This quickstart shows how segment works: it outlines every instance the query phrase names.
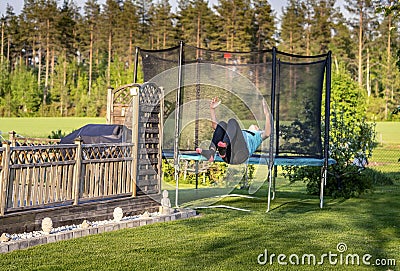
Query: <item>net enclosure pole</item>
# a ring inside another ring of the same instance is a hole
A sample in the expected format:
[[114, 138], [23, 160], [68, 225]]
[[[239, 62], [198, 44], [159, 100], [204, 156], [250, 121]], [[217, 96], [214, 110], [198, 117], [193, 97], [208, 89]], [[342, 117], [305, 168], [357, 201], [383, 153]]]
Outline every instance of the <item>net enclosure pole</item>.
[[271, 81], [272, 79], [271, 86], [271, 111], [270, 115], [271, 119], [270, 123], [271, 123], [270, 145], [269, 154], [268, 179], [268, 194], [267, 211], [265, 212], [269, 212], [270, 208], [271, 198], [271, 194], [272, 178], [273, 178], [272, 174], [272, 170], [274, 166], [274, 151], [273, 153], [275, 134], [274, 124], [275, 106], [275, 100], [276, 80], [277, 76], [276, 71], [276, 57], [277, 51], [276, 47], [273, 47], [272, 52], [272, 74]]
[[179, 207], [178, 203], [179, 189], [179, 170], [180, 172], [179, 163], [179, 142], [180, 120], [180, 110], [181, 98], [182, 78], [182, 74], [183, 54], [184, 56], [183, 49], [183, 41], [180, 41], [180, 46], [178, 64], [178, 86], [176, 94], [175, 109], [175, 132], [174, 137], [175, 135], [174, 146], [174, 156], [173, 154], [174, 162], [174, 178], [176, 183], [175, 196], [175, 207]]
[[325, 85], [326, 92], [325, 95], [325, 124], [324, 147], [324, 163], [321, 181], [320, 194], [320, 208], [323, 208], [324, 192], [324, 188], [326, 184], [328, 175], [329, 150], [329, 142], [330, 120], [330, 105], [331, 83], [331, 51], [329, 51], [327, 55], [326, 65], [325, 72], [326, 72], [325, 79], [326, 80]]
[[[196, 65], [196, 106], [195, 129], [194, 134], [195, 140], [194, 149], [197, 149], [199, 146], [199, 120], [200, 92], [200, 66], [199, 64], [201, 63], [198, 51], [200, 50], [196, 49], [197, 58]], [[199, 177], [199, 162], [197, 159], [195, 162], [195, 177], [196, 175], [195, 185], [196, 189], [198, 189]]]
[[133, 82], [136, 83], [137, 83], [137, 76], [138, 70], [139, 54], [139, 49], [140, 51], [139, 47], [136, 47], [135, 51], [134, 68], [134, 73]]

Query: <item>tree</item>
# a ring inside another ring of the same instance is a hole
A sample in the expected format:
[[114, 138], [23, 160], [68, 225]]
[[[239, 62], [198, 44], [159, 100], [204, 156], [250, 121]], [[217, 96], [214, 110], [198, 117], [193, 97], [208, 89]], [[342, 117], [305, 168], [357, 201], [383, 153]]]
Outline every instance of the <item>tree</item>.
[[8, 67], [8, 61], [4, 60], [0, 65], [0, 113], [2, 116], [6, 116], [10, 117], [12, 113], [11, 106], [11, 102], [10, 73]]
[[[93, 57], [96, 50], [96, 40], [98, 39], [99, 33], [98, 21], [100, 20], [100, 6], [96, 0], [87, 0], [84, 7], [84, 13], [85, 19], [80, 28], [81, 32], [82, 44], [82, 52], [83, 54], [89, 62], [88, 73], [88, 77], [87, 92], [90, 97], [91, 94], [92, 85], [93, 79], [93, 71], [94, 61]], [[84, 34], [88, 28], [89, 32], [89, 36], [87, 38]]]
[[[388, 120], [390, 113], [390, 108], [396, 105], [395, 103], [393, 106], [395, 93], [394, 89], [399, 89], [400, 87], [396, 82], [400, 70], [396, 67], [399, 60], [400, 52], [400, 48], [398, 44], [399, 36], [395, 30], [399, 23], [398, 10], [398, 4], [396, 4], [391, 0], [387, 0], [385, 6], [378, 6], [378, 12], [384, 11], [384, 19], [377, 30], [379, 34], [378, 34], [374, 44], [377, 48], [379, 46], [382, 48], [376, 52], [379, 56], [380, 63], [383, 67], [376, 67], [377, 74], [381, 75], [381, 79], [385, 102], [384, 113], [384, 118]], [[385, 72], [383, 74], [381, 69], [384, 68]]]
[[346, 21], [341, 13], [336, 13], [333, 19], [333, 27], [332, 31], [333, 35], [328, 49], [332, 51], [332, 57], [337, 68], [341, 65], [345, 65], [346, 70], [349, 70], [350, 62], [355, 58], [354, 51], [352, 49], [353, 45], [353, 41], [351, 36], [351, 32], [346, 23]]
[[124, 48], [125, 50], [119, 53], [127, 52], [129, 54], [125, 57], [127, 58], [128, 66], [131, 67], [133, 63], [133, 54], [134, 56], [133, 48], [136, 43], [138, 47], [141, 35], [137, 33], [137, 29], [139, 29], [139, 22], [138, 9], [135, 5], [132, 0], [126, 0], [123, 5], [123, 7], [120, 20], [121, 24], [125, 26], [126, 31], [123, 32], [123, 38], [126, 42], [128, 48]]
[[282, 21], [281, 28], [279, 50], [287, 52], [293, 54], [304, 54], [306, 50], [304, 42], [305, 38], [304, 32], [305, 30], [305, 7], [301, 0], [290, 0], [288, 6], [283, 10], [282, 15]]
[[145, 48], [150, 48], [150, 41], [148, 38], [148, 33], [151, 33], [150, 22], [150, 16], [149, 12], [151, 7], [152, 1], [150, 0], [136, 0], [135, 4], [136, 4], [138, 10], [137, 14], [139, 17], [139, 27], [137, 30], [140, 34], [142, 38], [140, 44], [137, 45], [141, 46], [145, 46]]
[[[57, 61], [57, 67], [55, 67], [54, 60], [55, 56], [53, 52], [52, 71], [52, 99], [56, 99], [60, 103], [59, 106], [60, 116], [68, 116], [69, 96], [70, 90], [68, 86], [73, 80], [68, 77], [67, 68], [69, 63], [75, 63], [75, 55], [77, 58], [77, 62], [79, 63], [81, 58], [76, 35], [76, 29], [77, 19], [79, 15], [76, 7], [73, 2], [65, 0], [60, 10], [60, 15], [56, 23], [56, 29], [57, 51], [58, 58]], [[59, 80], [55, 85], [54, 79]], [[57, 74], [54, 73], [55, 69], [58, 70]]]
[[108, 36], [104, 38], [108, 39], [107, 40], [107, 57], [108, 55], [107, 64], [107, 72], [106, 77], [107, 83], [109, 86], [111, 80], [110, 75], [111, 66], [113, 50], [113, 39], [118, 31], [120, 30], [119, 27], [122, 27], [118, 23], [118, 19], [121, 12], [119, 2], [118, 0], [107, 0], [104, 6], [104, 11], [103, 16], [104, 23], [102, 27], [105, 31], [103, 32]]
[[171, 7], [168, 0], [162, 0], [157, 4], [152, 6], [150, 13], [152, 18], [150, 23], [152, 31], [151, 34], [151, 49], [164, 49], [172, 45], [173, 33], [173, 27], [172, 20]]
[[310, 50], [311, 54], [319, 54], [327, 52], [332, 39], [332, 31], [334, 27], [333, 23], [334, 19], [335, 13], [334, 5], [336, 0], [320, 0], [313, 3], [314, 17], [311, 22], [310, 31], [311, 40], [313, 41], [310, 46]]
[[6, 10], [6, 14], [2, 21], [4, 21], [4, 28], [3, 26], [4, 34], [4, 39], [5, 37], [3, 48], [3, 56], [7, 59], [9, 64], [13, 65], [12, 59], [16, 60], [16, 58], [21, 56], [22, 48], [20, 24], [19, 18], [15, 14], [12, 7], [8, 5]]
[[181, 0], [178, 5], [179, 9], [177, 16], [177, 29], [176, 27], [177, 35], [180, 40], [184, 40], [186, 44], [188, 44], [199, 47], [206, 47], [213, 46], [217, 44], [217, 37], [213, 35], [213, 31], [217, 27], [216, 24], [217, 19], [216, 16], [208, 6], [206, 1], [202, 0], [197, 0], [191, 1]]
[[276, 29], [271, 7], [267, 0], [253, 0], [254, 10], [253, 18], [252, 22], [253, 28], [252, 32], [253, 36], [252, 49], [261, 50], [265, 49], [269, 49], [276, 45], [276, 40], [275, 42], [274, 36]]
[[251, 47], [251, 21], [253, 17], [253, 11], [251, 5], [250, 0], [220, 0], [218, 6], [216, 6], [216, 10], [219, 17], [219, 21], [221, 25], [222, 32], [220, 42], [225, 43], [225, 50], [230, 51], [250, 51]]
[[357, 63], [357, 78], [359, 86], [362, 87], [363, 85], [363, 58], [365, 51], [365, 45], [369, 39], [368, 33], [366, 31], [371, 25], [374, 20], [374, 11], [373, 0], [346, 0], [346, 4], [345, 7], [350, 14], [355, 15], [355, 17], [351, 18], [350, 24], [355, 31], [355, 38], [356, 36], [358, 41], [357, 46], [357, 53], [356, 57]]
[[10, 75], [10, 111], [12, 112], [12, 116], [37, 116], [41, 105], [42, 99], [42, 94], [36, 83], [36, 79], [34, 75], [26, 67], [22, 66], [18, 66]]

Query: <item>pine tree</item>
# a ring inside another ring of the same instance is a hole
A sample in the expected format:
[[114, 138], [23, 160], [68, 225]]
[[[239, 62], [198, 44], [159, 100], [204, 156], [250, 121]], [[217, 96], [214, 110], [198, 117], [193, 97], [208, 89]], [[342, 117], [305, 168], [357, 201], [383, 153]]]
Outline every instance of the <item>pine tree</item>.
[[2, 30], [1, 46], [2, 50], [1, 51], [3, 57], [1, 61], [7, 60], [10, 65], [14, 65], [13, 60], [20, 56], [22, 51], [21, 44], [22, 44], [20, 40], [21, 36], [20, 23], [17, 16], [15, 14], [13, 8], [9, 5], [7, 5], [6, 10], [6, 14], [1, 19], [1, 32]]
[[172, 42], [173, 36], [173, 31], [172, 21], [171, 6], [167, 0], [162, 0], [157, 4], [153, 5], [150, 11], [151, 17], [151, 23], [150, 21], [152, 31], [150, 35], [151, 35], [151, 48], [156, 49], [164, 49], [171, 46], [174, 43]]
[[281, 28], [279, 50], [287, 52], [293, 54], [303, 54], [306, 52], [304, 40], [305, 40], [305, 7], [301, 0], [290, 0], [288, 6], [283, 10]]
[[226, 43], [225, 50], [230, 51], [251, 51], [251, 41], [252, 37], [251, 32], [251, 23], [253, 16], [253, 10], [251, 6], [250, 0], [220, 0], [218, 5], [216, 9], [219, 16], [219, 21], [221, 24], [223, 32], [221, 36], [221, 42]]
[[190, 45], [196, 46], [197, 42], [196, 43], [197, 30], [196, 32], [197, 26], [197, 14], [195, 9], [191, 1], [187, 0], [179, 0], [178, 4], [177, 23], [176, 28], [178, 39], [178, 41], [181, 40]]
[[151, 33], [150, 22], [150, 17], [149, 12], [152, 4], [152, 0], [135, 0], [135, 4], [137, 7], [138, 11], [137, 15], [139, 16], [139, 27], [137, 30], [139, 34], [140, 32], [141, 38], [141, 42], [140, 40], [139, 46], [144, 46], [144, 48], [150, 48], [150, 40], [148, 39], [149, 35], [147, 34]]
[[311, 26], [311, 40], [313, 41], [311, 47], [311, 54], [317, 54], [326, 53], [329, 49], [329, 45], [331, 42], [331, 37], [333, 28], [333, 24], [335, 12], [334, 7], [336, 0], [320, 0], [313, 3], [314, 17]]
[[254, 10], [254, 15], [252, 23], [253, 29], [253, 36], [252, 49], [260, 50], [267, 49], [271, 48], [276, 45], [276, 40], [275, 42], [274, 36], [276, 29], [274, 21], [274, 17], [272, 13], [271, 5], [269, 4], [267, 0], [253, 0]]
[[[81, 25], [79, 31], [80, 31], [81, 41], [82, 54], [84, 58], [88, 60], [89, 64], [88, 71], [88, 77], [87, 92], [90, 97], [91, 94], [93, 79], [95, 79], [93, 71], [94, 63], [94, 55], [97, 50], [95, 49], [99, 47], [98, 42], [100, 29], [99, 25], [100, 15], [100, 6], [96, 0], [87, 0], [84, 7], [84, 20]], [[85, 35], [85, 33], [89, 33], [89, 35]], [[97, 58], [99, 57], [97, 53]], [[98, 64], [98, 61], [95, 62]]]
[[107, 52], [107, 66], [106, 81], [109, 86], [111, 81], [110, 74], [111, 64], [113, 57], [113, 51], [114, 39], [119, 31], [121, 26], [118, 23], [118, 19], [121, 12], [119, 2], [118, 0], [107, 0], [104, 6], [103, 18], [103, 22], [102, 27], [105, 35], [103, 37], [107, 44], [106, 48]]
[[335, 68], [338, 69], [340, 61], [340, 65], [346, 65], [347, 71], [349, 68], [351, 60], [355, 58], [353, 47], [354, 47], [354, 42], [352, 39], [350, 30], [347, 25], [342, 13], [335, 13], [332, 32], [333, 34], [329, 48], [332, 52], [333, 60], [335, 64]]
[[217, 18], [208, 5], [206, 1], [202, 0], [186, 1], [184, 0], [179, 2], [179, 9], [177, 27], [178, 35], [180, 40], [184, 40], [186, 44], [204, 48], [209, 47], [216, 45], [217, 38], [215, 34], [218, 34], [212, 31], [217, 27], [216, 24]]
[[[61, 7], [56, 25], [56, 34], [57, 48], [56, 52], [57, 56], [57, 66], [54, 62], [55, 55], [53, 53], [52, 66], [52, 82], [51, 86], [52, 94], [52, 101], [56, 98], [59, 104], [58, 109], [60, 116], [68, 116], [70, 85], [73, 81], [69, 74], [67, 68], [69, 64], [81, 63], [82, 59], [78, 44], [76, 26], [80, 16], [77, 8], [73, 1], [64, 0], [63, 6]], [[57, 73], [53, 72], [57, 69]], [[74, 72], [79, 73], [79, 70]]]
[[354, 31], [354, 34], [358, 41], [357, 46], [357, 52], [356, 56], [357, 64], [357, 78], [359, 86], [362, 87], [363, 85], [363, 69], [364, 71], [363, 61], [364, 53], [365, 55], [366, 46], [365, 46], [369, 39], [368, 33], [366, 33], [368, 27], [371, 27], [374, 20], [374, 11], [373, 0], [346, 0], [346, 4], [345, 7], [350, 14], [355, 16], [351, 19], [350, 24]]
[[128, 55], [124, 55], [125, 59], [128, 63], [128, 66], [131, 67], [133, 63], [133, 59], [134, 51], [133, 49], [135, 45], [139, 46], [140, 35], [137, 31], [139, 28], [139, 22], [138, 9], [135, 5], [132, 0], [125, 0], [124, 2], [120, 20], [120, 22], [125, 28], [125, 30], [122, 37], [125, 42], [125, 45], [123, 53]]

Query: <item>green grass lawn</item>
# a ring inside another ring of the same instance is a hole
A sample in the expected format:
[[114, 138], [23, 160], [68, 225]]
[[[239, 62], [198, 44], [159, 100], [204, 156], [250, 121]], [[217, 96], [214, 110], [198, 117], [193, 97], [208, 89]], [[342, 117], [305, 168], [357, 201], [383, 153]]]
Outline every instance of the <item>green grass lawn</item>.
[[399, 146], [400, 144], [400, 138], [399, 134], [400, 130], [400, 122], [377, 122], [376, 125], [376, 129], [377, 135], [376, 139], [380, 144], [391, 145], [395, 145]]
[[61, 130], [63, 133], [68, 134], [73, 131], [87, 124], [97, 124], [106, 122], [105, 118], [89, 118], [67, 117], [60, 118], [50, 117], [43, 117], [41, 118], [0, 118], [0, 131], [3, 137], [8, 138], [8, 133], [11, 131], [15, 131], [16, 133], [25, 137], [33, 137], [46, 138], [50, 135], [52, 131], [56, 131]]
[[[265, 212], [267, 207], [265, 186], [254, 195], [255, 199], [237, 198], [227, 198], [215, 203], [252, 210], [248, 212], [223, 209], [199, 209], [199, 216], [191, 219], [161, 223], [131, 229], [127, 229], [44, 245], [0, 255], [0, 270], [201, 270], [388, 270], [399, 270], [400, 260], [400, 179], [395, 179], [395, 185], [378, 186], [371, 192], [352, 199], [336, 199], [326, 198], [324, 209], [319, 209], [319, 197], [306, 194], [304, 183], [289, 184], [286, 180], [279, 178], [277, 184], [277, 194], [269, 213]], [[396, 144], [398, 128], [396, 123], [390, 127], [378, 124], [378, 133], [382, 130], [384, 141]], [[356, 256], [360, 257], [360, 265], [353, 264], [346, 265], [346, 256], [350, 260]], [[55, 123], [50, 131], [60, 129], [67, 132], [63, 125]], [[307, 259], [313, 254], [316, 258], [316, 265], [309, 264]], [[170, 198], [173, 199], [174, 184], [163, 188], [170, 190]], [[260, 265], [257, 260], [265, 261], [265, 250], [270, 260], [264, 265]], [[346, 251], [338, 251], [338, 244], [346, 244]], [[289, 260], [295, 261], [297, 255], [301, 265], [292, 265]], [[203, 197], [207, 192], [203, 187], [197, 194]], [[369, 266], [363, 263], [361, 258], [366, 255]], [[4, 130], [3, 119], [0, 119], [0, 130]], [[288, 264], [282, 265], [278, 263], [278, 257], [281, 253], [279, 260]], [[306, 264], [301, 264], [301, 259], [304, 255]], [[189, 194], [181, 191], [182, 198]], [[386, 261], [390, 265], [377, 265]], [[244, 193], [240, 189], [232, 193]], [[209, 193], [219, 192], [216, 188]]]
[[[3, 270], [397, 270], [397, 266], [375, 266], [375, 260], [388, 261], [396, 260], [397, 265], [400, 264], [400, 182], [394, 185], [377, 187], [373, 192], [354, 199], [327, 199], [323, 209], [318, 208], [318, 197], [306, 195], [302, 184], [290, 185], [283, 180], [279, 180], [277, 197], [273, 202], [271, 211], [266, 214], [266, 189], [261, 189], [256, 195], [258, 199], [228, 198], [218, 203], [253, 210], [249, 213], [223, 209], [202, 209], [198, 218], [155, 224], [131, 229], [127, 229], [44, 245], [0, 255], [0, 265]], [[264, 266], [257, 263], [265, 261], [264, 255], [267, 250], [269, 260], [272, 254], [287, 256], [279, 259], [289, 265], [280, 265], [276, 256]], [[346, 256], [351, 258], [356, 255], [360, 258], [360, 265], [346, 265]], [[295, 253], [300, 259], [305, 255], [305, 264], [295, 265], [290, 264], [289, 257], [295, 262]], [[343, 242], [347, 247], [346, 251], [340, 253], [336, 247]], [[369, 266], [362, 263], [362, 257], [370, 253]], [[311, 254], [317, 258], [315, 265], [307, 260]], [[337, 260], [336, 264], [330, 264], [329, 258], [322, 255], [331, 253], [331, 261]]]

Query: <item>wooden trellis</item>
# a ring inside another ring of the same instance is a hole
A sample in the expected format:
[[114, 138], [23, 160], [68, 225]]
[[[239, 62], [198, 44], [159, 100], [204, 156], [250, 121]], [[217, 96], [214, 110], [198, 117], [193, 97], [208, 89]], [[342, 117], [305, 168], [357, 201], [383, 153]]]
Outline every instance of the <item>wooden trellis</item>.
[[138, 158], [133, 160], [132, 170], [134, 177], [141, 192], [148, 194], [159, 193], [161, 185], [162, 139], [163, 129], [163, 93], [162, 89], [151, 83], [137, 84], [127, 84], [115, 90], [110, 88], [108, 91], [107, 112], [107, 123], [114, 124], [122, 124], [132, 130], [132, 142], [137, 148], [137, 152], [133, 156]]

